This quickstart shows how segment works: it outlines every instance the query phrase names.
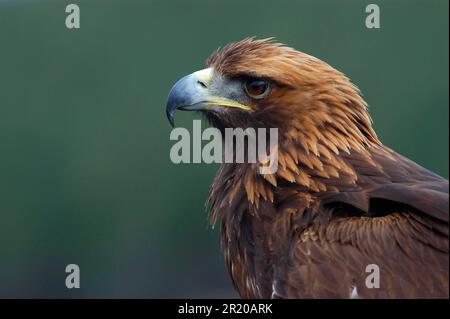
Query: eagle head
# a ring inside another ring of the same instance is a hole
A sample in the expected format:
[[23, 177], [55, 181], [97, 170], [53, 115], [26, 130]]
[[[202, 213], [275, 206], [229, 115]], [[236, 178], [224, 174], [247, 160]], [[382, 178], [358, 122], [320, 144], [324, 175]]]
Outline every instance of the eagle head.
[[202, 111], [212, 125], [220, 129], [228, 127], [278, 128], [282, 135], [286, 138], [317, 140], [324, 139], [329, 143], [340, 144], [341, 140], [349, 140], [358, 146], [378, 141], [372, 127], [366, 104], [359, 94], [359, 90], [345, 75], [319, 59], [278, 43], [274, 43], [271, 39], [257, 40], [248, 38], [241, 41], [229, 44], [215, 52], [207, 60], [205, 69], [193, 73], [182, 78], [174, 85], [169, 94], [166, 111], [169, 121], [173, 125], [175, 110]]

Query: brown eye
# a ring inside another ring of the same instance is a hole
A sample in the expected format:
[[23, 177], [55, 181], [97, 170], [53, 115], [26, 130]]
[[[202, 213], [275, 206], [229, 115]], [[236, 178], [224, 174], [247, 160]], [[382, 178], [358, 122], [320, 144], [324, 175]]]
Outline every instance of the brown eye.
[[252, 98], [257, 99], [261, 99], [268, 95], [269, 89], [269, 84], [267, 81], [259, 79], [249, 79], [245, 82], [244, 86], [246, 93]]

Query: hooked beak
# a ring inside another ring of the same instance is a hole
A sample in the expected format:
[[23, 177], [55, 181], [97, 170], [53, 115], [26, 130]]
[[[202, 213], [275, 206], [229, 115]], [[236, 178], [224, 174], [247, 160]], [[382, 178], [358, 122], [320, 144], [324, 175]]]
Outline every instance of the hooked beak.
[[210, 89], [213, 76], [213, 68], [208, 68], [193, 73], [178, 80], [169, 93], [166, 108], [166, 115], [172, 127], [174, 126], [174, 116], [176, 110], [194, 111], [197, 110], [208, 110], [208, 108], [215, 106], [219, 107], [234, 108], [245, 110], [251, 110], [250, 107], [224, 97], [222, 97], [211, 94]]

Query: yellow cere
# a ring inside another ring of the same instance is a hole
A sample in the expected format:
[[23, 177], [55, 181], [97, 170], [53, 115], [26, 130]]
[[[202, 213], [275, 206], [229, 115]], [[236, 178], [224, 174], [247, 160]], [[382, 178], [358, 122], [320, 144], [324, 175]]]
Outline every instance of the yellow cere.
[[[239, 103], [225, 98], [211, 96], [211, 100], [205, 103], [209, 106], [218, 106], [236, 108], [244, 110], [252, 110], [252, 108], [248, 106]], [[213, 77], [213, 69], [211, 68], [207, 68], [195, 72], [194, 75], [197, 80], [203, 83], [208, 86], [210, 85]]]

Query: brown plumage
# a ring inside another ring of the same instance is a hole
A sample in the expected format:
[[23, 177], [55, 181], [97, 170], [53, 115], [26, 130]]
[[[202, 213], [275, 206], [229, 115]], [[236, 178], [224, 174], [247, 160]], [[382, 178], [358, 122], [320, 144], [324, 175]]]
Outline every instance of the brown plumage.
[[[227, 127], [277, 127], [279, 131], [279, 170], [271, 176], [258, 174], [258, 164], [222, 164], [212, 185], [209, 198], [212, 224], [220, 220], [223, 249], [228, 269], [235, 287], [242, 298], [348, 298], [353, 290], [361, 298], [448, 298], [449, 242], [448, 181], [425, 169], [383, 145], [374, 133], [366, 105], [356, 88], [345, 75], [318, 59], [282, 45], [266, 40], [246, 39], [240, 42], [228, 45], [213, 54], [207, 61], [207, 67], [212, 69], [216, 78], [237, 79], [264, 79], [271, 84], [269, 94], [262, 99], [241, 98], [252, 110], [231, 108], [221, 111], [203, 111], [212, 124], [220, 129]], [[380, 270], [380, 288], [366, 288], [366, 266], [370, 264], [377, 264]]]

